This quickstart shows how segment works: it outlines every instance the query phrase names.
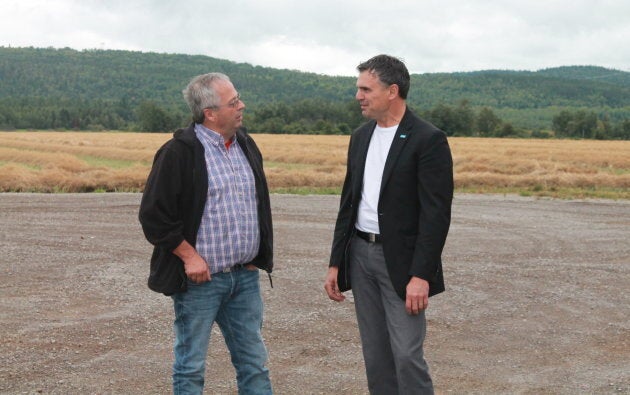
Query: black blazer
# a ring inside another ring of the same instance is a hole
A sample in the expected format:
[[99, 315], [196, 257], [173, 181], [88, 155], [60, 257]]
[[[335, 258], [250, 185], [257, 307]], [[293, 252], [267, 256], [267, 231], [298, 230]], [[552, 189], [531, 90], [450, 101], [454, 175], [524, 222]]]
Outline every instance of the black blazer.
[[[441, 255], [450, 224], [453, 189], [453, 164], [450, 150], [445, 133], [418, 117], [407, 108], [397, 130], [385, 163], [378, 206], [378, 215], [384, 253], [388, 271], [396, 292], [404, 300], [406, 296], [406, 287], [412, 275], [429, 281], [431, 296], [444, 291]], [[348, 246], [354, 233], [361, 193], [367, 152], [376, 123], [372, 120], [358, 128], [351, 137], [348, 150], [347, 171], [342, 191], [340, 206], [335, 228], [330, 261], [330, 266], [339, 266], [338, 284], [341, 291], [350, 290], [351, 286], [348, 270]], [[374, 177], [382, 176], [374, 173]]]

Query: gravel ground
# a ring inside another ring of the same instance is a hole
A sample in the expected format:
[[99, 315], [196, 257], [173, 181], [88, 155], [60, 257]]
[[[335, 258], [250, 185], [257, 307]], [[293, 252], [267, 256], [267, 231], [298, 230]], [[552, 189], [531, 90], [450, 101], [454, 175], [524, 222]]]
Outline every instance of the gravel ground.
[[[447, 291], [431, 299], [428, 315], [427, 356], [438, 393], [519, 394], [630, 393], [630, 202], [559, 200], [461, 194], [455, 196], [452, 227], [444, 254]], [[136, 218], [140, 194], [0, 194], [0, 275], [1, 305], [0, 394], [168, 394], [172, 359], [172, 307], [169, 299], [146, 288], [150, 246], [144, 239]], [[273, 290], [265, 275], [260, 278], [266, 306], [264, 332], [269, 350], [273, 384], [277, 394], [366, 394], [362, 358], [351, 298], [340, 305], [328, 300], [322, 288], [339, 196], [308, 196], [272, 195], [276, 245], [276, 265]], [[214, 331], [208, 363], [207, 394], [236, 394], [234, 374], [219, 331]]]

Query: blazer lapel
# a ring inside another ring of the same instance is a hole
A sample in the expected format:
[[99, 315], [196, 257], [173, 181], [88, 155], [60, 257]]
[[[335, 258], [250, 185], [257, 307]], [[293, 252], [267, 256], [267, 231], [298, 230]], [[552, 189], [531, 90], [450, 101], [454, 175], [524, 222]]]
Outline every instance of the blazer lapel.
[[381, 184], [380, 195], [381, 195], [392, 173], [400, 153], [408, 140], [409, 134], [412, 124], [409, 109], [406, 109], [405, 114], [400, 123], [390, 149], [385, 164]]
[[357, 173], [353, 180], [353, 196], [360, 198], [363, 185], [363, 179], [368, 148], [376, 125], [377, 124], [373, 121], [367, 124], [362, 131], [356, 134], [357, 139], [353, 154], [353, 158], [357, 161], [356, 166]]

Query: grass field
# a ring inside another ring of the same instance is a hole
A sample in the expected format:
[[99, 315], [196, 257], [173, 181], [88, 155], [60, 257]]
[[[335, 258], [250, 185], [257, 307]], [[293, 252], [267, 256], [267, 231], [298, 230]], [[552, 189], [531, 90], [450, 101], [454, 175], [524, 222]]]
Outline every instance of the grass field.
[[[548, 196], [564, 198], [597, 198], [630, 199], [630, 141], [557, 140], [467, 138], [450, 138], [455, 167], [455, 183], [457, 191], [481, 193], [517, 193], [523, 195]], [[154, 153], [172, 134], [157, 134], [113, 132], [48, 132], [15, 131], [0, 133], [0, 191], [62, 192], [141, 191], [149, 171]], [[339, 193], [344, 175], [348, 136], [274, 135], [256, 134], [255, 138], [265, 158], [265, 168], [272, 191], [292, 193]]]

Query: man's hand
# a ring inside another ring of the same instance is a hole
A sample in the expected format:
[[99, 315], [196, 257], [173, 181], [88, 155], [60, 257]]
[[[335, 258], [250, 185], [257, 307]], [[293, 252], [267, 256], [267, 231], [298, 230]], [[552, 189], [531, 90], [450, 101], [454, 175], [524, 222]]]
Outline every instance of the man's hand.
[[427, 281], [413, 275], [406, 288], [406, 310], [409, 315], [416, 315], [428, 308], [428, 303], [429, 285]]
[[208, 266], [208, 265], [204, 259], [198, 254], [196, 254], [191, 257], [184, 259], [184, 266], [185, 272], [189, 279], [195, 283], [201, 283], [212, 280]]
[[202, 283], [211, 280], [211, 276], [207, 262], [206, 262], [188, 242], [184, 240], [173, 252], [176, 255], [184, 262], [184, 266], [185, 272], [188, 278], [195, 283]]
[[330, 299], [339, 302], [345, 300], [345, 296], [341, 293], [338, 287], [337, 279], [338, 273], [338, 267], [331, 266], [328, 271], [325, 282], [324, 288], [328, 295]]

